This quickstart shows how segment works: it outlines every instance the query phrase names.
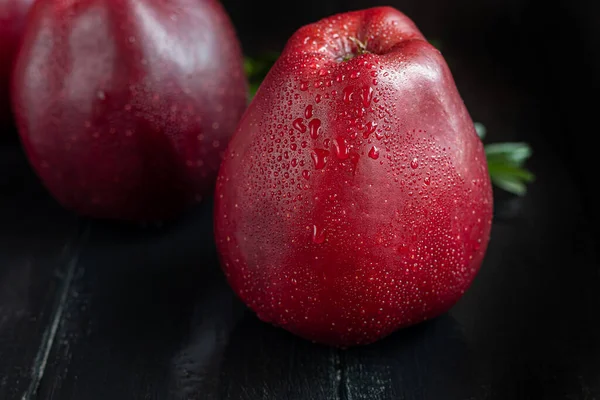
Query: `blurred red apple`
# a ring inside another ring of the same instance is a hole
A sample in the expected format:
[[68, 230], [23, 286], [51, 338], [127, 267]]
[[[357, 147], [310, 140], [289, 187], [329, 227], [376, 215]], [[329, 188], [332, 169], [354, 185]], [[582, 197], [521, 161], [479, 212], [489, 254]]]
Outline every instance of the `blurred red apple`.
[[29, 160], [52, 195], [64, 206], [86, 216], [125, 220], [157, 220], [171, 218], [193, 202], [198, 201], [212, 192], [222, 153], [246, 105], [247, 93], [241, 49], [228, 15], [216, 0], [40, 0], [33, 6], [12, 81], [13, 103], [18, 129]]
[[338, 346], [372, 343], [396, 330], [442, 314], [455, 304], [469, 287], [481, 265], [488, 244], [492, 215], [492, 191], [483, 147], [444, 58], [424, 37], [409, 18], [391, 7], [380, 7], [333, 16], [302, 28], [293, 35], [256, 94], [228, 148], [217, 181], [215, 212], [215, 234], [223, 268], [233, 290], [263, 319], [310, 340]]
[[9, 86], [11, 70], [18, 47], [25, 25], [27, 13], [33, 1], [34, 0], [0, 0], [0, 126], [4, 125], [10, 118], [10, 103]]

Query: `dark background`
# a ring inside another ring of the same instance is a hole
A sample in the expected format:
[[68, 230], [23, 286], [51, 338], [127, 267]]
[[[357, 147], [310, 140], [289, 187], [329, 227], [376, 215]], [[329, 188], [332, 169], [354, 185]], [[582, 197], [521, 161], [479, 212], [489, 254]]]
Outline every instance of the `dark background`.
[[2, 136], [0, 151], [0, 355], [0, 399], [350, 399], [600, 399], [600, 270], [598, 260], [598, 212], [593, 191], [598, 182], [596, 152], [599, 55], [598, 2], [490, 0], [426, 1], [222, 1], [236, 27], [245, 52], [254, 56], [270, 50], [280, 51], [291, 34], [302, 25], [334, 13], [382, 4], [395, 6], [412, 18], [427, 37], [438, 40], [473, 119], [486, 125], [489, 133], [484, 142], [528, 141], [535, 150], [527, 165], [538, 177], [523, 199], [498, 191], [490, 245], [482, 269], [470, 290], [450, 312], [435, 320], [399, 332], [375, 344], [345, 351], [314, 345], [262, 323], [233, 296], [220, 272], [212, 240], [211, 205], [206, 203], [171, 224], [160, 227], [133, 227], [79, 218], [60, 208], [47, 194], [27, 165], [13, 130]]

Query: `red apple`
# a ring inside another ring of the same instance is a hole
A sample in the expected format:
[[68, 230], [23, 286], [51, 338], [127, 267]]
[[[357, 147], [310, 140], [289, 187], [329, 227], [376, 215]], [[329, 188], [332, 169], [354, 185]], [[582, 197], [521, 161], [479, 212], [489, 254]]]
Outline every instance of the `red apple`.
[[215, 196], [215, 230], [222, 266], [232, 288], [260, 318], [314, 341], [341, 347], [372, 342], [396, 330], [437, 316], [451, 308], [469, 287], [479, 269], [487, 247], [492, 219], [492, 191], [483, 147], [442, 54], [426, 41], [409, 17], [390, 7], [380, 7], [333, 16], [299, 29], [288, 42], [282, 54], [265, 79], [232, 138], [220, 170]]
[[13, 105], [21, 138], [29, 159], [45, 185], [60, 203], [80, 214], [100, 218], [127, 220], [154, 220], [171, 218], [192, 203], [212, 193], [222, 154], [246, 106], [247, 89], [240, 46], [228, 16], [217, 0], [38, 0], [32, 9], [13, 77]]
[[0, 124], [3, 124], [10, 120], [10, 103], [9, 88], [10, 76], [14, 60], [25, 25], [27, 13], [33, 0], [0, 0]]

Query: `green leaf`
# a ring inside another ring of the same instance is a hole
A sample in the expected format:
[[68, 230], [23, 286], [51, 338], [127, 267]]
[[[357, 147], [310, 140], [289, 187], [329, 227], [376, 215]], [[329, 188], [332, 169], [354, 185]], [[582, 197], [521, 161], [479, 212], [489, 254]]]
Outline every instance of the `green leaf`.
[[514, 179], [509, 179], [501, 178], [495, 177], [497, 178], [492, 178], [492, 182], [497, 186], [506, 191], [514, 194], [520, 196], [525, 196], [527, 189], [526, 184], [521, 181]]
[[246, 57], [244, 59], [244, 70], [247, 77], [249, 77], [253, 76], [255, 69], [255, 62], [252, 58]]
[[245, 56], [244, 61], [244, 68], [249, 84], [249, 101], [253, 98], [264, 79], [279, 56], [279, 53], [275, 52], [266, 52], [254, 57]]
[[488, 158], [488, 169], [491, 180], [495, 185], [511, 193], [522, 196], [526, 193], [526, 183], [532, 182], [535, 178], [534, 174], [527, 170], [517, 165], [511, 164], [508, 158], [494, 160]]
[[491, 160], [493, 161], [488, 161], [488, 170], [491, 177], [502, 177], [504, 178], [509, 177], [521, 180], [527, 182], [532, 182], [535, 178], [534, 174], [527, 170], [521, 167], [504, 163], [498, 162]]
[[527, 190], [526, 184], [533, 181], [535, 178], [534, 174], [522, 167], [526, 160], [531, 156], [532, 152], [530, 147], [527, 143], [519, 142], [508, 142], [504, 143], [494, 143], [485, 145], [485, 150], [489, 173], [492, 183], [504, 190], [523, 197]]
[[488, 161], [499, 161], [513, 165], [520, 166], [531, 156], [532, 152], [531, 148], [527, 143], [519, 142], [509, 142], [505, 143], [498, 143], [488, 144], [485, 146], [485, 150]]
[[253, 82], [249, 83], [249, 100], [251, 100], [255, 95], [260, 85], [261, 84], [256, 82]]

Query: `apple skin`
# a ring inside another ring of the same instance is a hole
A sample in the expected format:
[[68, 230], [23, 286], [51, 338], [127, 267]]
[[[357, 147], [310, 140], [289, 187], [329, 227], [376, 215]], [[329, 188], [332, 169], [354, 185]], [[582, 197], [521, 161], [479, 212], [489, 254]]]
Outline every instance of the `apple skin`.
[[[232, 289], [262, 319], [314, 342], [343, 347], [374, 342], [398, 329], [436, 317], [452, 307], [472, 283], [484, 258], [491, 227], [493, 198], [484, 149], [446, 63], [440, 52], [427, 42], [409, 17], [390, 7], [379, 7], [336, 15], [299, 29], [291, 38], [246, 111], [230, 143], [219, 173], [215, 196], [215, 234], [222, 267]], [[366, 51], [361, 54], [359, 42], [366, 43]]]
[[13, 63], [18, 50], [20, 41], [26, 24], [27, 14], [34, 0], [0, 0], [0, 127], [4, 126], [11, 120], [10, 101], [10, 79]]
[[12, 101], [20, 136], [30, 162], [51, 194], [65, 207], [82, 215], [99, 218], [132, 221], [166, 220], [176, 216], [193, 203], [213, 194], [215, 181], [223, 152], [247, 104], [247, 83], [244, 75], [241, 48], [227, 13], [216, 0], [40, 0], [33, 5], [12, 81]]

